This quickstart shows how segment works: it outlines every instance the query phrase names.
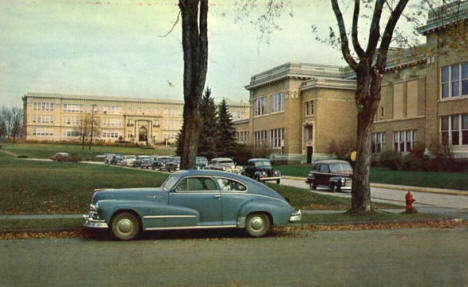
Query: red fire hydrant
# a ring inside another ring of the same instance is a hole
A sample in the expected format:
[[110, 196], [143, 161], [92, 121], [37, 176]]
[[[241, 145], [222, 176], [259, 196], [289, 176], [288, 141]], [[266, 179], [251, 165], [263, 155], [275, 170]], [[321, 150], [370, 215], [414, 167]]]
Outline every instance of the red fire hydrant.
[[410, 213], [413, 212], [413, 202], [416, 200], [412, 197], [414, 196], [408, 191], [405, 197], [406, 201], [406, 213]]

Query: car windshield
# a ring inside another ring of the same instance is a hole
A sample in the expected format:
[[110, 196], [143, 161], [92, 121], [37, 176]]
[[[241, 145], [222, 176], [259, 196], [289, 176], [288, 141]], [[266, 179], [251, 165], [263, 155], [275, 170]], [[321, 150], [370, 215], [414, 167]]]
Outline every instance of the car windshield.
[[178, 180], [179, 176], [177, 175], [171, 175], [165, 180], [161, 186], [162, 189], [169, 190], [173, 187]]
[[254, 163], [255, 167], [262, 167], [266, 166], [269, 167], [271, 166], [271, 162], [269, 161], [255, 161]]
[[352, 167], [347, 163], [333, 163], [329, 165], [331, 173], [332, 172], [352, 172]]
[[196, 161], [196, 163], [203, 164], [205, 164], [209, 161], [205, 158], [198, 158], [197, 156]]

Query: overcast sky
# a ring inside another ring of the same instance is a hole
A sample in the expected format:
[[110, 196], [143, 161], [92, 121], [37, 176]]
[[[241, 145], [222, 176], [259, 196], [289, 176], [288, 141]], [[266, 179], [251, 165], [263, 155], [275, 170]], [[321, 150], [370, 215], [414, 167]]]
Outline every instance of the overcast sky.
[[[105, 1], [77, 0], [0, 0], [0, 83], [0, 104], [20, 105], [22, 96], [28, 92], [43, 92], [108, 96], [182, 99], [183, 59], [180, 24], [166, 37], [160, 37], [169, 31], [178, 13], [177, 0], [109, 0]], [[207, 83], [217, 100], [225, 97], [231, 100], [248, 102], [248, 92], [244, 88], [252, 75], [287, 62], [301, 62], [344, 65], [340, 53], [323, 44], [316, 43], [310, 25], [315, 24], [324, 29], [335, 21], [328, 1], [293, 0], [293, 18], [286, 11], [279, 21], [282, 30], [274, 32], [269, 44], [258, 41], [259, 31], [249, 21], [235, 22], [236, 12], [235, 0], [211, 0], [209, 11], [209, 53]]]

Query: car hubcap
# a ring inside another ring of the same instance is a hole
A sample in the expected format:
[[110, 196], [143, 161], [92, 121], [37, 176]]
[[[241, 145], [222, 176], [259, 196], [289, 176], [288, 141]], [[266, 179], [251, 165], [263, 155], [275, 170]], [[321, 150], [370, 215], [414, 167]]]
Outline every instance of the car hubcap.
[[127, 233], [131, 232], [133, 228], [133, 224], [131, 220], [127, 219], [123, 219], [119, 221], [118, 226], [118, 230], [122, 233]]
[[253, 218], [252, 219], [250, 225], [254, 230], [260, 230], [264, 227], [264, 223], [262, 218], [260, 217], [255, 217]]

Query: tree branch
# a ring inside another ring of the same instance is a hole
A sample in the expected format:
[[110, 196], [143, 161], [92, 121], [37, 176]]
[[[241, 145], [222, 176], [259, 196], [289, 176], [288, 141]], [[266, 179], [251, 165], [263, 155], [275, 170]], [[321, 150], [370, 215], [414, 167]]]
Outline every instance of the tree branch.
[[358, 35], [358, 21], [360, 10], [360, 0], [355, 0], [355, 4], [354, 9], [352, 27], [352, 41], [354, 49], [356, 52], [359, 58], [365, 57], [364, 56], [364, 51], [361, 46], [359, 42]]
[[400, 0], [396, 7], [393, 11], [386, 25], [380, 46], [376, 64], [376, 69], [377, 67], [379, 73], [383, 74], [385, 67], [387, 58], [387, 54], [392, 37], [395, 27], [407, 4], [410, 0]]
[[168, 36], [171, 32], [172, 34], [172, 32], [179, 21], [180, 13], [181, 13], [179, 9], [179, 11], [177, 15], [176, 19], [171, 28], [166, 34], [158, 36], [162, 38], [163, 38]]
[[369, 33], [369, 37], [368, 44], [366, 51], [367, 56], [372, 55], [373, 55], [376, 49], [378, 42], [380, 38], [380, 21], [384, 3], [385, 5], [385, 0], [377, 0], [375, 5], [374, 10], [373, 16]]
[[341, 43], [341, 48], [343, 56], [345, 60], [350, 66], [354, 71], [356, 71], [358, 67], [358, 66], [355, 60], [352, 56], [350, 52], [349, 45], [348, 37], [347, 37], [345, 25], [343, 20], [343, 16], [339, 7], [337, 0], [331, 0], [333, 10], [337, 20], [340, 33]]

